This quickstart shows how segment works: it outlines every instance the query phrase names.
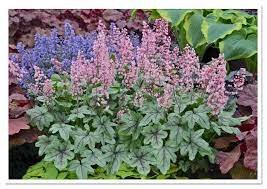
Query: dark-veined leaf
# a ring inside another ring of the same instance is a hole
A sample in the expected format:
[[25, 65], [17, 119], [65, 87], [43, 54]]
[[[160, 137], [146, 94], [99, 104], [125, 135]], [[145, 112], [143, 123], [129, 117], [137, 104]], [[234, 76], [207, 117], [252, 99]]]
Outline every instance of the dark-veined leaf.
[[44, 154], [45, 154], [46, 151], [49, 150], [50, 147], [53, 146], [54, 142], [58, 142], [58, 138], [56, 136], [52, 136], [54, 135], [48, 137], [44, 135], [38, 137], [38, 141], [35, 144], [36, 147], [39, 147], [38, 155], [41, 156]]
[[168, 133], [162, 129], [164, 129], [164, 126], [160, 125], [150, 125], [146, 127], [145, 127], [142, 132], [145, 137], [144, 140], [144, 144], [150, 144], [151, 142], [151, 145], [157, 147], [161, 147], [163, 144], [163, 139], [167, 137]]
[[150, 171], [150, 164], [153, 165], [155, 164], [155, 159], [153, 155], [151, 147], [147, 146], [144, 146], [139, 149], [129, 154], [129, 165], [133, 167], [137, 167], [137, 171], [141, 174], [143, 175], [147, 175]]
[[155, 148], [154, 152], [156, 159], [156, 164], [157, 166], [160, 170], [162, 174], [166, 174], [170, 167], [171, 161], [174, 163], [176, 162], [176, 156], [175, 152], [178, 151], [177, 145], [172, 141], [169, 140], [162, 146], [158, 148]]
[[70, 162], [69, 169], [71, 171], [75, 171], [78, 178], [81, 179], [87, 179], [88, 177], [88, 173], [93, 173], [94, 171], [94, 170], [91, 166], [91, 162], [87, 161], [89, 160], [85, 158], [81, 160], [73, 160]]
[[91, 165], [97, 165], [101, 167], [104, 167], [106, 164], [106, 162], [102, 153], [103, 152], [96, 148], [92, 148], [94, 149], [88, 150], [83, 151], [81, 157], [83, 157], [87, 159], [87, 161], [91, 163]]
[[157, 103], [153, 102], [147, 102], [141, 109], [140, 107], [141, 112], [145, 114], [145, 115], [142, 119], [139, 124], [139, 126], [145, 126], [149, 124], [151, 122], [156, 123], [154, 124], [159, 123], [159, 121], [165, 117], [165, 113], [164, 109], [159, 106], [158, 105]]
[[38, 126], [36, 127], [40, 130], [43, 130], [44, 127], [49, 127], [51, 122], [53, 122], [53, 115], [50, 113], [49, 113], [47, 108], [46, 107], [42, 107], [36, 106], [32, 109], [26, 111], [27, 114], [30, 118], [30, 120], [32, 124], [33, 125]]
[[73, 148], [73, 145], [72, 145], [68, 142], [69, 143], [66, 142], [62, 143], [54, 143], [52, 147], [47, 150], [44, 160], [47, 161], [54, 161], [54, 164], [57, 169], [62, 170], [67, 167], [68, 163], [68, 160], [72, 160], [74, 157], [74, 153], [72, 152]]
[[57, 133], [57, 131], [60, 135], [60, 137], [66, 141], [69, 139], [70, 132], [73, 130], [71, 129], [75, 127], [73, 126], [68, 124], [62, 123], [57, 123], [53, 124], [49, 130], [49, 131], [53, 133]]
[[85, 115], [88, 115], [93, 116], [97, 114], [92, 110], [90, 110], [88, 106], [85, 105], [78, 108], [76, 108], [72, 110], [71, 109], [71, 113], [68, 118], [69, 121], [74, 121], [79, 118], [80, 119], [86, 118], [85, 117]]

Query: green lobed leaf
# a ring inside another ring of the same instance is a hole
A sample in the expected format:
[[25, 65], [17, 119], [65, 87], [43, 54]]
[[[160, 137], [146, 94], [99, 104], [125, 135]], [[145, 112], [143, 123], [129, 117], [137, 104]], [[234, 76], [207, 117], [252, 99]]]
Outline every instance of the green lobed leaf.
[[106, 164], [106, 162], [104, 158], [102, 157], [104, 157], [102, 151], [96, 148], [94, 148], [90, 150], [86, 150], [82, 152], [81, 157], [83, 157], [88, 160], [87, 161], [91, 163], [91, 165], [97, 165], [101, 167], [104, 167]]
[[149, 125], [144, 128], [142, 133], [145, 137], [144, 140], [144, 144], [150, 144], [151, 142], [151, 145], [157, 147], [161, 147], [163, 144], [163, 139], [165, 139], [166, 138], [168, 134], [167, 132], [163, 130], [165, 128], [161, 125]]
[[52, 114], [47, 111], [49, 110], [45, 107], [42, 107], [36, 106], [32, 109], [27, 110], [27, 114], [30, 118], [30, 122], [34, 125], [40, 130], [43, 130], [44, 127], [49, 127], [51, 123], [54, 119]]
[[78, 176], [79, 179], [87, 179], [88, 177], [88, 173], [93, 173], [94, 171], [94, 170], [91, 166], [91, 162], [88, 161], [88, 159], [85, 159], [85, 158], [81, 160], [73, 160], [70, 162], [69, 169], [71, 171], [75, 171], [77, 176]]
[[38, 137], [38, 141], [35, 144], [36, 147], [39, 147], [38, 155], [41, 156], [47, 152], [47, 149], [48, 151], [50, 147], [51, 148], [55, 142], [58, 142], [58, 138], [56, 136], [52, 136], [54, 135], [48, 137], [44, 135], [42, 135]]
[[66, 141], [68, 141], [70, 133], [73, 130], [71, 129], [75, 127], [73, 126], [68, 124], [62, 123], [57, 123], [53, 124], [49, 130], [49, 131], [53, 133], [57, 133], [57, 131], [60, 135], [60, 137]]
[[170, 167], [171, 161], [174, 163], [176, 162], [176, 154], [175, 154], [178, 149], [173, 141], [169, 140], [162, 146], [158, 148], [155, 148], [154, 152], [156, 159], [156, 165], [160, 170], [162, 174], [166, 174]]
[[137, 171], [141, 174], [143, 175], [147, 175], [150, 171], [150, 165], [154, 165], [155, 163], [155, 159], [154, 159], [152, 151], [150, 147], [148, 146], [144, 146], [140, 148], [129, 154], [129, 160], [128, 164], [133, 167], [137, 167]]

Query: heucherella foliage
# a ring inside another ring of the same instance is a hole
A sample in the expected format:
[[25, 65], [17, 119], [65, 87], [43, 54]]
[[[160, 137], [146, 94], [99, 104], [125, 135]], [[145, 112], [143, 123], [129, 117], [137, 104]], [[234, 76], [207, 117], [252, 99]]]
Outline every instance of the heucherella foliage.
[[[44, 155], [44, 160], [54, 162], [55, 167], [60, 170], [67, 169], [76, 173], [78, 178], [84, 179], [93, 174], [96, 168], [101, 167], [110, 175], [115, 175], [123, 163], [137, 170], [140, 175], [148, 175], [158, 170], [163, 174], [167, 173], [173, 163], [182, 166], [184, 161], [189, 166], [194, 162], [199, 160], [208, 161], [214, 164], [215, 150], [210, 144], [214, 136], [224, 133], [240, 133], [236, 126], [248, 118], [244, 117], [239, 118], [233, 117], [236, 106], [234, 101], [229, 101], [224, 92], [225, 62], [222, 56], [213, 60], [210, 65], [201, 68], [195, 51], [188, 46], [181, 51], [176, 47], [171, 47], [171, 39], [168, 35], [168, 24], [162, 20], [157, 20], [153, 29], [145, 23], [140, 45], [136, 47], [125, 29], [121, 30], [114, 26], [112, 36], [100, 22], [95, 40], [92, 50], [93, 58], [88, 59], [82, 50], [78, 52], [77, 57], [71, 64], [70, 73], [65, 72], [54, 74], [49, 78], [44, 78], [46, 91], [36, 98], [36, 106], [26, 112], [32, 125], [44, 131], [45, 135], [40, 136], [36, 145], [39, 149], [39, 155]], [[180, 169], [187, 171], [185, 165]], [[112, 50], [108, 47], [112, 41]], [[218, 95], [224, 95], [221, 100]]]

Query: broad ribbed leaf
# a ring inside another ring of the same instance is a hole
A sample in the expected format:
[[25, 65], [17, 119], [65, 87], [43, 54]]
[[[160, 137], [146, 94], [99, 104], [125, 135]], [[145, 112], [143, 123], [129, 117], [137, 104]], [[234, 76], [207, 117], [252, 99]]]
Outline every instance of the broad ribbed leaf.
[[143, 175], [147, 175], [150, 171], [150, 165], [154, 165], [155, 164], [155, 160], [153, 156], [152, 150], [151, 148], [147, 146], [144, 146], [139, 149], [129, 154], [129, 165], [133, 167], [137, 167], [137, 171], [141, 174]]
[[37, 106], [32, 109], [26, 111], [27, 114], [30, 118], [30, 120], [32, 124], [33, 125], [38, 126], [36, 127], [40, 130], [43, 130], [44, 127], [49, 127], [51, 122], [53, 122], [53, 117], [51, 113], [49, 113], [47, 108], [45, 107], [41, 107]]
[[88, 177], [88, 173], [93, 173], [94, 171], [94, 170], [91, 166], [91, 162], [88, 161], [88, 159], [85, 159], [85, 158], [81, 160], [72, 160], [70, 163], [69, 170], [71, 171], [75, 171], [77, 176], [78, 176], [79, 179], [87, 179]]
[[164, 129], [165, 128], [161, 125], [151, 125], [146, 127], [145, 127], [142, 132], [145, 137], [144, 140], [144, 144], [150, 144], [151, 142], [151, 145], [157, 147], [161, 147], [163, 144], [163, 139], [167, 137], [168, 133], [162, 129]]
[[173, 23], [172, 24], [172, 25], [177, 26], [183, 21], [185, 16], [189, 13], [193, 11], [194, 10], [180, 9], [181, 10], [177, 9], [157, 9], [157, 11], [160, 15], [163, 18], [169, 22]]
[[257, 53], [257, 36], [255, 31], [255, 33], [248, 36], [247, 37], [245, 32], [237, 31], [239, 32], [235, 32], [228, 36], [223, 40], [219, 43], [220, 52], [223, 53], [226, 60], [233, 60], [249, 58]]
[[191, 46], [196, 47], [197, 47], [205, 43], [206, 41], [203, 34], [202, 33], [201, 28], [200, 30], [204, 18], [201, 14], [196, 12], [192, 15], [188, 15], [185, 17], [184, 28], [186, 32], [186, 39]]
[[69, 139], [70, 132], [73, 130], [71, 129], [75, 127], [73, 126], [68, 124], [62, 123], [57, 123], [53, 124], [49, 130], [49, 131], [53, 133], [57, 133], [57, 131], [60, 135], [60, 137], [66, 141]]
[[232, 31], [237, 31], [241, 29], [242, 28], [242, 24], [240, 23], [228, 24], [217, 22], [217, 21], [213, 19], [205, 18], [203, 21], [201, 28], [202, 33], [203, 33], [205, 38], [209, 44], [212, 43], [216, 42], [217, 40], [222, 39], [226, 36], [232, 33], [234, 32]]
[[157, 161], [157, 166], [160, 170], [162, 174], [166, 174], [170, 167], [171, 161], [174, 163], [176, 162], [176, 156], [175, 152], [179, 150], [178, 149], [173, 141], [167, 141], [165, 145], [161, 146], [160, 148], [156, 148], [154, 151], [155, 156]]

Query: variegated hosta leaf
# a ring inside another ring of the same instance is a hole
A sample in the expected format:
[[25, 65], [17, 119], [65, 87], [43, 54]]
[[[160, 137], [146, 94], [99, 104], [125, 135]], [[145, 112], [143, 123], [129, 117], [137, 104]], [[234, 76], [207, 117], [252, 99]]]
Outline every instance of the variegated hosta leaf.
[[57, 169], [62, 170], [67, 167], [68, 163], [68, 160], [72, 160], [74, 157], [74, 153], [72, 152], [73, 148], [73, 144], [72, 146], [69, 142], [64, 142], [62, 143], [55, 143], [52, 147], [47, 150], [44, 160], [47, 161], [54, 161], [54, 164]]
[[71, 171], [75, 171], [77, 176], [78, 176], [79, 179], [87, 179], [88, 177], [88, 173], [94, 173], [94, 169], [90, 166], [92, 165], [90, 161], [87, 161], [89, 160], [85, 158], [81, 160], [73, 160], [70, 162], [69, 169]]
[[150, 146], [144, 146], [139, 149], [134, 151], [129, 154], [129, 158], [128, 162], [130, 166], [135, 167], [137, 167], [137, 171], [141, 174], [143, 175], [147, 175], [150, 171], [150, 165], [154, 165], [155, 163], [155, 159], [153, 155], [152, 150]]

